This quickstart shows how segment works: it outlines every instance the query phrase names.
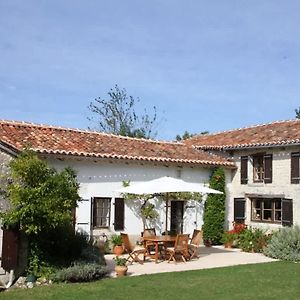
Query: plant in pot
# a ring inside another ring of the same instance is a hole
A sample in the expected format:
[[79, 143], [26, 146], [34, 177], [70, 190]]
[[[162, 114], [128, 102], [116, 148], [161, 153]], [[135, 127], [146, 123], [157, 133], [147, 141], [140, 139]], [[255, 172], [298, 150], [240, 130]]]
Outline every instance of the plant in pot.
[[230, 231], [226, 231], [223, 233], [221, 241], [222, 241], [226, 249], [227, 248], [232, 248], [232, 246], [237, 238], [237, 235], [234, 230], [228, 230]]
[[118, 256], [117, 256], [113, 258], [115, 262], [116, 266], [115, 265], [115, 270], [117, 277], [121, 277], [126, 275], [127, 273], [128, 267], [126, 266], [127, 260], [126, 258]]
[[116, 256], [118, 256], [122, 255], [124, 248], [123, 250], [122, 239], [120, 235], [118, 235], [115, 234], [111, 236], [110, 240], [113, 246], [113, 251]]

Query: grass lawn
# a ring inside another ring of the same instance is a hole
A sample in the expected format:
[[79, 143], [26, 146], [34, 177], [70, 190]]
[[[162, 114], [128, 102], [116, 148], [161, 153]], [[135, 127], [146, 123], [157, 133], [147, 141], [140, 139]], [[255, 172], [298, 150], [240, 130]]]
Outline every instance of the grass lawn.
[[203, 270], [146, 275], [134, 277], [127, 277], [116, 279], [106, 279], [91, 283], [77, 284], [56, 284], [51, 286], [37, 287], [33, 289], [21, 290], [14, 290], [0, 293], [0, 299], [29, 299], [33, 300], [38, 299], [57, 299], [61, 300], [70, 299], [103, 299], [107, 300], [114, 299], [118, 299], [122, 300], [131, 299], [155, 300], [162, 299], [166, 300], [171, 299], [271, 299], [299, 299], [300, 291], [300, 264], [285, 262], [273, 262], [263, 264], [249, 265]]

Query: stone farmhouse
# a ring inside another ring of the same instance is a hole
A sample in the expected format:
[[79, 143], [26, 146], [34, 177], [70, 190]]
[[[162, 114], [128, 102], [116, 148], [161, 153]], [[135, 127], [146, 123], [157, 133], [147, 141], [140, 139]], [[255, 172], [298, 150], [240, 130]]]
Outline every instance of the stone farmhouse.
[[[291, 120], [272, 123], [206, 135], [199, 135], [183, 142], [167, 142], [132, 138], [103, 133], [13, 121], [0, 121], [0, 172], [4, 173], [8, 162], [26, 147], [30, 147], [43, 159], [47, 160], [51, 166], [60, 169], [69, 166], [77, 171], [81, 199], [76, 210], [76, 228], [94, 236], [122, 231], [138, 236], [143, 229], [137, 201], [126, 201], [115, 190], [122, 187], [124, 181], [137, 182], [146, 181], [164, 176], [169, 176], [197, 183], [208, 183], [211, 172], [216, 166], [224, 167], [226, 179], [226, 213], [225, 228], [230, 228], [233, 221], [240, 222], [269, 229], [277, 228], [283, 225], [300, 224], [300, 171], [299, 167], [300, 147], [300, 120]], [[201, 228], [204, 207], [203, 201], [170, 201], [168, 221], [170, 231], [191, 233], [195, 228]], [[154, 198], [153, 203], [160, 215], [151, 225], [155, 227], [158, 233], [163, 233], [166, 209], [164, 201]], [[3, 211], [7, 205], [4, 199], [0, 199], [0, 207]]]

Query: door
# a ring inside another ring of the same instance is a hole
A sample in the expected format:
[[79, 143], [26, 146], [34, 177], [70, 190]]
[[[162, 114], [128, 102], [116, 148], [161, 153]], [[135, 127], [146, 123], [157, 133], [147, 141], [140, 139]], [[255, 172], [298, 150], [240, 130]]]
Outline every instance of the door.
[[177, 234], [183, 232], [183, 215], [184, 205], [184, 201], [171, 201], [171, 230], [172, 234], [173, 232]]

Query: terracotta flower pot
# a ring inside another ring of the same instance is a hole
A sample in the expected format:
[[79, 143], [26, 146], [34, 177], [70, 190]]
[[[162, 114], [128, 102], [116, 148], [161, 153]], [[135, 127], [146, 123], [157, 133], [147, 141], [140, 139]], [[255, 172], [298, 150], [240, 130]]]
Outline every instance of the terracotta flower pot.
[[127, 273], [128, 267], [126, 266], [115, 266], [115, 270], [117, 277], [122, 277], [126, 275]]
[[115, 246], [113, 250], [114, 254], [117, 256], [118, 256], [122, 255], [123, 251], [123, 246]]
[[232, 248], [233, 242], [228, 242], [224, 244], [224, 247], [227, 248]]

